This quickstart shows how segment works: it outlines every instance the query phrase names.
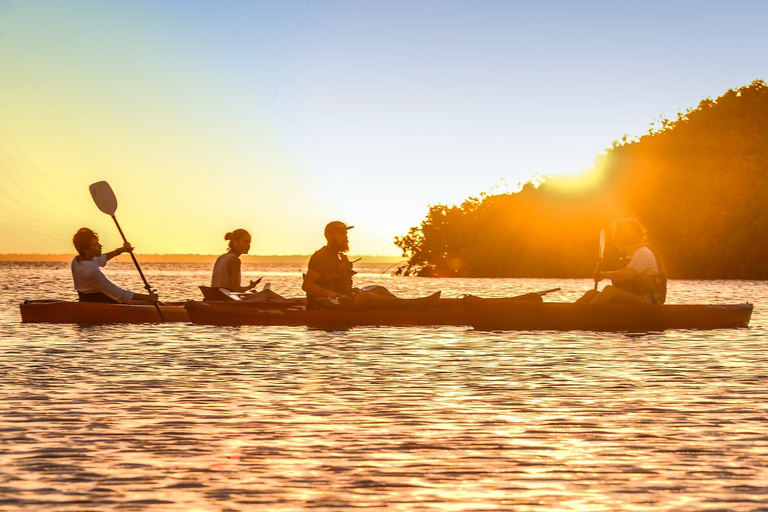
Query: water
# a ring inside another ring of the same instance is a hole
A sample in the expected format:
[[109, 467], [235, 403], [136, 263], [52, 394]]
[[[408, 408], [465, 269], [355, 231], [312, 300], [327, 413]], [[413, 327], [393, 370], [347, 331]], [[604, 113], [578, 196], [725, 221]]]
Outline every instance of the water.
[[[458, 327], [404, 328], [362, 328], [333, 332], [285, 327], [228, 328], [182, 324], [82, 326], [21, 324], [17, 304], [26, 298], [74, 298], [67, 264], [2, 264], [0, 282], [3, 291], [0, 319], [0, 510], [112, 511], [381, 510], [534, 510], [538, 511], [669, 510], [768, 510], [768, 357], [765, 316], [768, 283], [731, 281], [706, 282], [670, 281], [669, 303], [755, 303], [750, 330], [676, 331], [638, 336], [576, 332], [480, 332]], [[586, 280], [408, 279], [378, 274], [383, 267], [361, 267], [358, 284], [382, 283], [404, 297], [442, 289], [445, 297], [465, 293], [500, 296], [561, 286], [548, 300], [571, 301], [592, 285]], [[200, 297], [197, 285], [208, 284], [210, 265], [146, 264], [144, 272], [166, 301]], [[300, 293], [300, 266], [244, 266], [244, 279], [265, 276], [275, 290], [294, 297]], [[106, 270], [119, 285], [141, 289], [132, 265], [119, 263]]]

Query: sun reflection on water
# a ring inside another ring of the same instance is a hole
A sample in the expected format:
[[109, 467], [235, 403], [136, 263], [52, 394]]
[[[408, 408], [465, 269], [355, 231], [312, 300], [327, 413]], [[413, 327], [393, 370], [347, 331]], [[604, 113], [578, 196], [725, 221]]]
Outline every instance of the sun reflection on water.
[[[292, 510], [364, 507], [374, 510], [690, 510], [714, 507], [730, 510], [755, 510], [765, 498], [768, 458], [765, 333], [763, 313], [756, 307], [751, 329], [703, 332], [673, 331], [635, 336], [578, 332], [477, 332], [463, 328], [360, 328], [331, 332], [300, 328], [216, 327], [185, 325], [85, 326], [19, 324], [16, 297], [0, 308], [0, 383], [0, 432], [4, 495], [0, 508], [40, 510]], [[574, 300], [590, 283], [584, 280], [447, 280], [393, 279], [385, 284], [405, 295], [418, 295], [422, 288], [441, 289], [446, 297], [467, 293], [494, 296], [560, 286], [562, 290], [547, 300]], [[672, 302], [760, 302], [768, 296], [768, 286], [758, 282], [671, 282]], [[165, 268], [157, 283], [174, 299], [196, 294], [197, 267]], [[38, 269], [14, 268], [4, 274], [31, 297], [36, 297]], [[283, 272], [270, 277], [274, 287], [298, 294], [298, 280]], [[50, 267], [46, 280], [66, 279], [67, 268]], [[362, 279], [386, 279], [370, 271]]]

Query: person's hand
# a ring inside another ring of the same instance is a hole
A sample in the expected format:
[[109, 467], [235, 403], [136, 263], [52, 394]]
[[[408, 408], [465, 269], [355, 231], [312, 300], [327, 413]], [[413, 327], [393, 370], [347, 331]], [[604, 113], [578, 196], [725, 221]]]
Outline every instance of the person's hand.
[[124, 242], [123, 246], [119, 248], [116, 252], [120, 254], [128, 252], [132, 252], [134, 248], [126, 241], [127, 242]]

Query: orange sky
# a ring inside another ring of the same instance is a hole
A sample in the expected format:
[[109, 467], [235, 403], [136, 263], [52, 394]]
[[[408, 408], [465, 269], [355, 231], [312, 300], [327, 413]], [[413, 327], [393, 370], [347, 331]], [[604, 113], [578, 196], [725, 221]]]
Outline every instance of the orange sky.
[[111, 184], [119, 201], [117, 216], [138, 253], [222, 253], [225, 249], [224, 233], [240, 227], [252, 231], [254, 254], [309, 254], [324, 243], [322, 226], [335, 218], [357, 226], [350, 234], [353, 253], [398, 256], [392, 240], [423, 220], [430, 204], [454, 204], [485, 191], [510, 190], [535, 175], [579, 172], [616, 138], [643, 133], [659, 115], [672, 116], [702, 100], [761, 77], [767, 57], [761, 36], [768, 3], [735, 1], [726, 12], [690, 8], [672, 2], [606, 7], [600, 2], [556, 3], [547, 6], [513, 2], [265, 2], [28, 0], [0, 5], [0, 253], [71, 253], [71, 234], [84, 225], [98, 231], [106, 248], [121, 243], [112, 221], [93, 205], [87, 185], [104, 179]]

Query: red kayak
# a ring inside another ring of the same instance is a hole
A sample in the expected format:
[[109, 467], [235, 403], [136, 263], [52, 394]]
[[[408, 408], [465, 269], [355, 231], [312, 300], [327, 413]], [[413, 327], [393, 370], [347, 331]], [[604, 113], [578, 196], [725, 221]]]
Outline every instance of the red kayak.
[[[471, 296], [463, 299], [441, 299], [438, 307], [424, 309], [359, 311], [337, 310], [306, 310], [300, 299], [286, 299], [279, 301], [188, 302], [162, 305], [161, 309], [167, 322], [189, 322], [212, 325], [306, 326], [327, 329], [342, 329], [357, 326], [460, 326], [469, 325], [479, 330], [570, 330], [638, 332], [661, 331], [668, 329], [711, 329], [748, 327], [753, 308], [751, 304], [707, 305], [669, 305], [637, 306], [613, 304], [601, 305], [541, 302], [541, 297], [531, 294], [512, 298], [486, 299]], [[72, 323], [83, 324], [132, 323], [159, 323], [160, 319], [154, 306], [73, 302], [57, 300], [28, 300], [20, 305], [22, 322]]]
[[[251, 301], [216, 301], [206, 302], [190, 301], [185, 304], [191, 322], [198, 324], [235, 326], [239, 325], [306, 326], [328, 330], [348, 328], [358, 326], [464, 326], [468, 325], [462, 298], [440, 298], [436, 307], [417, 309], [401, 309], [361, 311], [334, 309], [306, 310], [303, 304], [293, 307], [278, 309], [280, 301], [275, 301], [275, 306], [268, 309]], [[548, 291], [531, 293], [505, 298], [509, 301], [526, 301], [541, 302], [543, 293]]]
[[[84, 302], [73, 302], [58, 300], [27, 300], [20, 304], [20, 311], [23, 323], [65, 323], [88, 324], [134, 323], [159, 323], [161, 320], [154, 305], [139, 305]], [[182, 303], [173, 303], [160, 306], [166, 322], [189, 322], [189, 318]]]
[[206, 302], [190, 301], [185, 305], [191, 322], [198, 324], [235, 326], [240, 325], [285, 326], [305, 326], [324, 329], [343, 329], [356, 326], [391, 326], [466, 325], [463, 308], [459, 300], [445, 299], [446, 303], [438, 307], [423, 309], [382, 310], [362, 311], [338, 310], [307, 310], [303, 307], [263, 309], [246, 302]]
[[509, 301], [505, 299], [487, 299], [476, 297], [465, 297], [464, 304], [466, 319], [471, 326], [479, 330], [553, 330], [564, 331], [577, 330], [594, 331], [649, 332], [671, 329], [694, 329], [698, 330], [748, 327], [753, 308], [752, 304], [706, 305], [653, 305], [643, 306], [620, 304], [610, 304], [598, 305], [586, 304]]

